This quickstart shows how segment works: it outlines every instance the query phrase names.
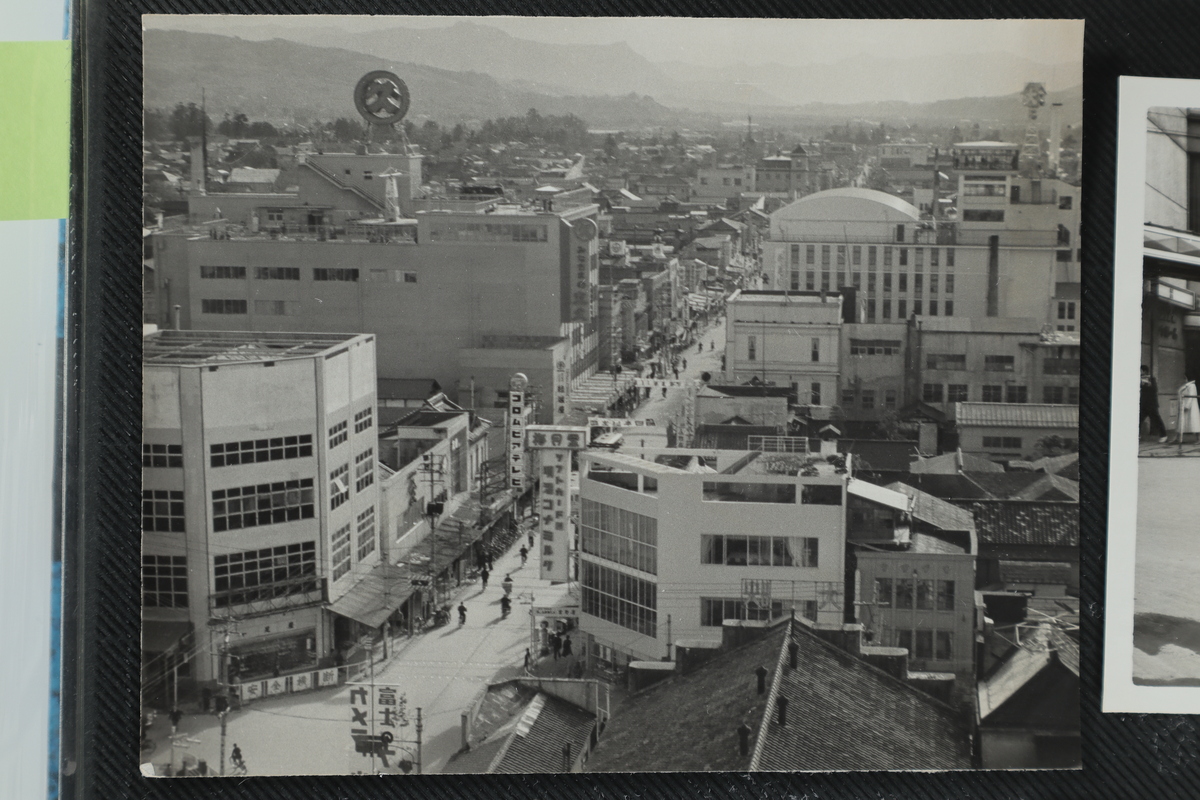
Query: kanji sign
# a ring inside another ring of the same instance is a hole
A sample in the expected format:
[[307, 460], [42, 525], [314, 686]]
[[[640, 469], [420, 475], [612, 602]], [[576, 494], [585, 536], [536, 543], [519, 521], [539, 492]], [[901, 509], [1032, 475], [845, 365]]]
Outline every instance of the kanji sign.
[[524, 374], [516, 372], [510, 380], [510, 388], [508, 400], [507, 432], [508, 436], [508, 462], [509, 486], [519, 492], [523, 492], [525, 485], [525, 455], [524, 450], [525, 428], [525, 405], [528, 380]]
[[588, 446], [589, 428], [581, 426], [542, 425], [531, 425], [526, 427], [527, 441], [526, 446], [530, 449], [557, 449], [580, 450]]
[[542, 450], [538, 512], [540, 516], [541, 550], [536, 555], [540, 562], [540, 575], [541, 579], [561, 582], [569, 579], [568, 552], [572, 533], [570, 484], [571, 464], [571, 450], [560, 448]]
[[391, 746], [392, 742], [401, 740], [401, 730], [409, 725], [406, 695], [400, 693], [397, 684], [350, 684], [351, 690], [349, 694], [350, 732], [356, 752], [366, 757], [375, 756], [380, 758], [384, 767], [389, 767], [388, 757], [396, 754]]

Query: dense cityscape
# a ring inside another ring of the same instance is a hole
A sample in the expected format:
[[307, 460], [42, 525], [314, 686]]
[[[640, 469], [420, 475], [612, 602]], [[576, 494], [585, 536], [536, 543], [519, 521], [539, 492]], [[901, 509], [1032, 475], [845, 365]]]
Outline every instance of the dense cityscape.
[[991, 98], [1000, 115], [921, 123], [894, 116], [777, 120], [730, 114], [711, 126], [609, 125], [568, 112], [409, 120], [410, 91], [403, 68], [370, 71], [343, 87], [345, 116], [249, 114], [202, 93], [145, 111], [142, 768], [151, 775], [965, 769], [1079, 767], [1079, 564], [1080, 171], [1078, 105], [1031, 77], [1010, 96]]

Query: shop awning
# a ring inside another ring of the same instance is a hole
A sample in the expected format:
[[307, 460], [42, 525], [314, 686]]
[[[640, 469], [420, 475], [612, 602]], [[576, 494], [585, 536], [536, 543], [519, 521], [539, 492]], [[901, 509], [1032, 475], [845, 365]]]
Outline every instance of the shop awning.
[[408, 566], [382, 563], [377, 565], [364, 575], [341, 597], [329, 604], [328, 609], [334, 613], [361, 623], [372, 628], [377, 628], [401, 605], [410, 597], [414, 590], [411, 583], [412, 573]]
[[179, 644], [191, 631], [191, 623], [187, 621], [144, 620], [142, 628], [142, 653], [162, 653]]

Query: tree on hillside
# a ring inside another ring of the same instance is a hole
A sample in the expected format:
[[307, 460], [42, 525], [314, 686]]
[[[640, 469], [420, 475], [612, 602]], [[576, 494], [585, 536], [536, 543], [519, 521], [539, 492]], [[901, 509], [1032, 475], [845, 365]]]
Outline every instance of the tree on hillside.
[[217, 126], [217, 133], [233, 138], [242, 138], [246, 136], [250, 124], [247, 115], [241, 112], [235, 112], [232, 117], [227, 113], [224, 118]]
[[169, 126], [172, 137], [179, 142], [191, 137], [196, 137], [212, 129], [211, 118], [194, 103], [178, 103], [173, 110], [170, 117]]

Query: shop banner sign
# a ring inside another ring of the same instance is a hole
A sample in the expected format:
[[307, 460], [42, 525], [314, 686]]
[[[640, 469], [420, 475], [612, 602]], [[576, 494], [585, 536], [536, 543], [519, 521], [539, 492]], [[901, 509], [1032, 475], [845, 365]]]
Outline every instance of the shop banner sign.
[[566, 449], [544, 449], [542, 453], [539, 507], [541, 540], [539, 558], [541, 579], [556, 582], [566, 582], [569, 578], [569, 563], [568, 554], [572, 529], [570, 521], [571, 507], [570, 479], [571, 469], [571, 451]]

